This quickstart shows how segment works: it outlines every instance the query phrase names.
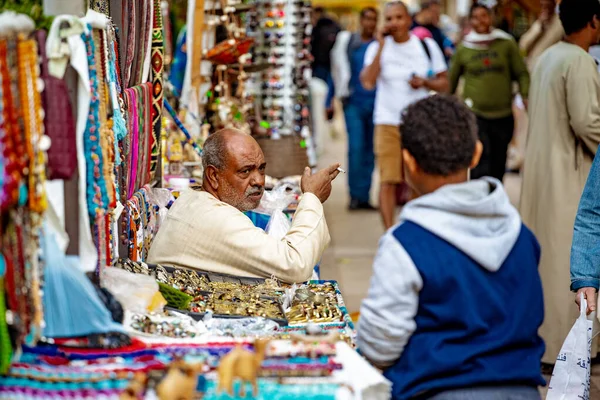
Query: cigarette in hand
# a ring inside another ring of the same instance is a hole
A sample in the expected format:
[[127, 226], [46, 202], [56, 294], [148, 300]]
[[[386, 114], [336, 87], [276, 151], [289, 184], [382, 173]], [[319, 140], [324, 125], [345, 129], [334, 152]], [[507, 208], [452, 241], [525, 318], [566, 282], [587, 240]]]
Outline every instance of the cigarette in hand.
[[340, 167], [338, 167], [337, 170], [338, 171], [341, 173], [346, 173], [346, 171]]

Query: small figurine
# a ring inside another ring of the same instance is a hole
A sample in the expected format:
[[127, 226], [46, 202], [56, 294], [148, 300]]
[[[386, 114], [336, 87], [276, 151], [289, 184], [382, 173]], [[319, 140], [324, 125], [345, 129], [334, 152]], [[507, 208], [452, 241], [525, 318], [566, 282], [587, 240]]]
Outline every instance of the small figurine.
[[239, 345], [222, 358], [218, 368], [219, 383], [217, 392], [227, 392], [230, 396], [234, 396], [233, 385], [235, 378], [239, 378], [241, 382], [240, 397], [246, 397], [246, 389], [245, 387], [248, 382], [252, 384], [254, 397], [258, 396], [257, 376], [264, 358], [268, 341], [257, 339], [254, 344], [254, 353], [244, 349]]
[[126, 389], [120, 394], [119, 399], [122, 400], [139, 400], [143, 398], [144, 393], [146, 389], [147, 379], [146, 375], [140, 372], [138, 372], [131, 381]]
[[172, 399], [185, 400], [194, 400], [196, 397], [196, 390], [198, 382], [198, 376], [202, 369], [202, 364], [189, 365], [182, 360], [176, 360], [169, 366], [169, 370], [164, 378], [156, 387], [156, 394], [160, 400], [168, 400]]

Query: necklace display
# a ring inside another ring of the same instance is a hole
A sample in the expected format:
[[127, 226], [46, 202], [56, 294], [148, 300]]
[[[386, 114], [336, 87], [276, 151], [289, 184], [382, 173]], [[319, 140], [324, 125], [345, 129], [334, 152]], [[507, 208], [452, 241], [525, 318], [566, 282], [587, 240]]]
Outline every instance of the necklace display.
[[39, 238], [41, 233], [43, 214], [47, 206], [45, 191], [45, 172], [47, 139], [44, 135], [43, 113], [40, 93], [43, 89], [40, 73], [37, 44], [28, 34], [19, 33], [15, 36], [0, 38], [0, 171], [2, 184], [0, 188], [0, 299], [0, 351], [2, 355], [0, 362], [0, 373], [5, 372], [10, 355], [10, 342], [6, 335], [7, 324], [13, 328], [17, 345], [35, 343], [40, 335], [43, 318], [41, 287], [43, 266], [41, 259]]

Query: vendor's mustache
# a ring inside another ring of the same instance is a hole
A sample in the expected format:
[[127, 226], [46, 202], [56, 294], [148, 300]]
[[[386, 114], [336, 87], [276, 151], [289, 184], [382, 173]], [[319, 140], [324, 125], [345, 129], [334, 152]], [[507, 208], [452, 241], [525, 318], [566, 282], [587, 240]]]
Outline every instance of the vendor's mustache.
[[264, 191], [264, 188], [260, 187], [259, 188], [253, 187], [255, 188], [250, 188], [246, 190], [246, 196], [248, 197], [254, 195], [262, 195]]

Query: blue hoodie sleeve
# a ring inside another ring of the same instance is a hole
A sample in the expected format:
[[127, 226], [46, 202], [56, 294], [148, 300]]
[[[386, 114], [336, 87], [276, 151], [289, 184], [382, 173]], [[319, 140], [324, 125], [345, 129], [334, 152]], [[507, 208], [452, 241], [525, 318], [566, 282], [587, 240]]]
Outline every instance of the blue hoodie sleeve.
[[571, 290], [576, 291], [584, 287], [590, 287], [599, 288], [600, 278], [600, 157], [595, 157], [584, 191], [581, 198], [575, 222], [573, 239], [571, 253]]

